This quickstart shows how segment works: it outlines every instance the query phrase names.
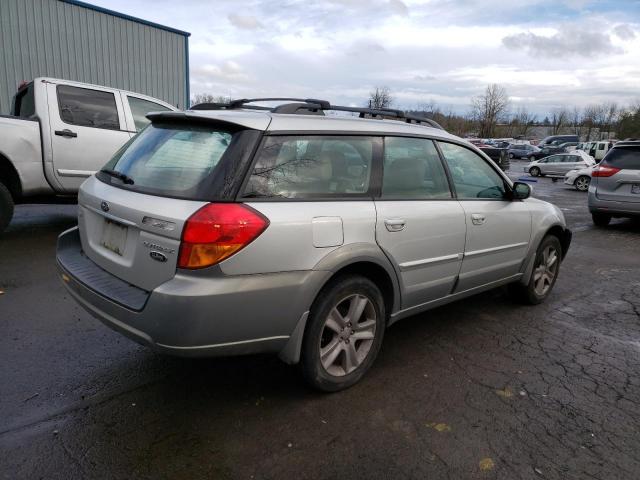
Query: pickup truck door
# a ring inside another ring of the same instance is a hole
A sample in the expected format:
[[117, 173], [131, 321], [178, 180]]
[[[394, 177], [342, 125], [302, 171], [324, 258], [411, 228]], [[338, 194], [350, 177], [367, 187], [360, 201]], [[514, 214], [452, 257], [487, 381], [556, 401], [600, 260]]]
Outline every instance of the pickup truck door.
[[127, 130], [122, 102], [118, 91], [113, 89], [86, 88], [69, 85], [48, 83], [47, 89], [50, 137], [51, 141], [51, 158], [54, 174], [66, 192], [76, 192], [83, 181], [104, 166], [111, 157], [134, 133]]

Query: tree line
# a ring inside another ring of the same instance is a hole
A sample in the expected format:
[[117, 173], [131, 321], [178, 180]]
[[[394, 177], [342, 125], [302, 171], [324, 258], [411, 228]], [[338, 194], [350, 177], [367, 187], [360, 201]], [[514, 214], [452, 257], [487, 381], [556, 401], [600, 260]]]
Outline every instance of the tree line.
[[[534, 127], [545, 126], [551, 135], [562, 134], [575, 134], [585, 140], [640, 138], [640, 100], [632, 105], [624, 107], [614, 102], [608, 102], [588, 105], [582, 108], [562, 106], [555, 108], [542, 118], [523, 106], [512, 109], [506, 89], [498, 84], [489, 84], [483, 93], [473, 98], [468, 113], [462, 114], [454, 112], [452, 108], [444, 108], [431, 99], [421, 103], [409, 112], [415, 115], [423, 115], [436, 121], [448, 131], [459, 136], [472, 135], [482, 138], [526, 138], [532, 135]], [[367, 105], [372, 108], [391, 108], [394, 103], [394, 98], [388, 86], [374, 88], [370, 93]]]

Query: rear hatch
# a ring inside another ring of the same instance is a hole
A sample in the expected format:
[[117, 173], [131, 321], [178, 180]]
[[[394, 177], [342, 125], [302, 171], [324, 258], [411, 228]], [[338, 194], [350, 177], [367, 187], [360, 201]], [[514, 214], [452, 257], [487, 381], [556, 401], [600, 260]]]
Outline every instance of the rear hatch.
[[598, 199], [609, 201], [640, 203], [640, 144], [636, 145], [621, 146], [613, 148], [609, 151], [594, 173], [593, 178], [595, 179], [596, 195]]
[[99, 173], [85, 182], [79, 191], [79, 225], [82, 248], [86, 255], [99, 266], [124, 281], [149, 291], [172, 278], [176, 272], [182, 232], [185, 223], [191, 215], [210, 202], [226, 202], [233, 201], [255, 146], [261, 137], [260, 131], [223, 121], [203, 120], [201, 116], [195, 120], [184, 114], [155, 115], [151, 125], [125, 145]]

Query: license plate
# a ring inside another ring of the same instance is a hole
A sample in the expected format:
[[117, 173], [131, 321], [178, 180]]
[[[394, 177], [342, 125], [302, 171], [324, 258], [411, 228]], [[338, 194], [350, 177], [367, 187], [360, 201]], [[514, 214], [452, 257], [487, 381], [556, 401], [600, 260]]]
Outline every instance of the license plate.
[[634, 194], [640, 194], [640, 184], [632, 184], [631, 189], [631, 193]]
[[107, 219], [105, 221], [101, 245], [105, 248], [121, 256], [123, 255], [126, 243], [127, 233], [127, 227], [123, 225]]

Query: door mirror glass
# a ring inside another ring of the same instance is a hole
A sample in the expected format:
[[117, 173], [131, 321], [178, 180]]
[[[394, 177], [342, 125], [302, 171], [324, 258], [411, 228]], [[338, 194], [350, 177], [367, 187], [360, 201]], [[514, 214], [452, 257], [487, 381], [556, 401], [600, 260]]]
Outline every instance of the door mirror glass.
[[531, 188], [528, 184], [520, 182], [514, 182], [512, 192], [513, 199], [523, 200], [530, 197], [531, 193]]

